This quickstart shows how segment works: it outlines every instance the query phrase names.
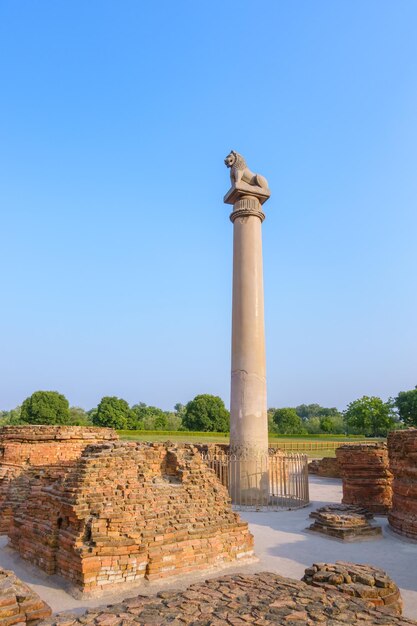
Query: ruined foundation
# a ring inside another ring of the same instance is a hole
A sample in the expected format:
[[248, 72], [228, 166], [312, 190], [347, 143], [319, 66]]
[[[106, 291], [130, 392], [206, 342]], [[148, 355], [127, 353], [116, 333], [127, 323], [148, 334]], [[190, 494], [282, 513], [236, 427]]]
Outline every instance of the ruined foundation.
[[92, 444], [106, 441], [117, 440], [118, 436], [115, 430], [108, 428], [82, 427], [78, 426], [54, 426], [28, 425], [26, 426], [5, 426], [0, 429], [0, 534], [7, 534], [12, 520], [12, 505], [17, 508], [20, 502], [24, 501], [28, 492], [29, 473], [32, 481], [41, 478], [44, 484], [48, 481], [52, 482], [61, 477], [65, 476], [86, 447]]
[[392, 494], [392, 474], [389, 467], [387, 444], [377, 443], [346, 445], [341, 446], [336, 449], [336, 454], [343, 480], [343, 503], [363, 506], [377, 515], [386, 515], [391, 508]]
[[131, 442], [109, 442], [87, 447], [65, 476], [58, 477], [55, 481], [32, 468], [26, 474], [26, 498], [15, 507], [11, 501], [12, 523], [9, 532], [10, 544], [24, 558], [51, 574], [58, 574], [66, 578], [72, 591], [77, 590], [89, 594], [96, 594], [115, 586], [134, 584], [145, 578], [149, 580], [216, 568], [253, 556], [253, 538], [244, 522], [232, 510], [228, 493], [192, 445], [150, 444]]
[[417, 540], [417, 429], [411, 428], [404, 430], [390, 432], [388, 436], [388, 445], [390, 464], [394, 476], [393, 489], [392, 508], [389, 514], [388, 519], [390, 526], [395, 532], [412, 539]]
[[353, 505], [337, 504], [322, 507], [312, 512], [309, 517], [315, 520], [308, 530], [314, 531], [329, 537], [345, 541], [355, 541], [382, 537], [382, 530], [380, 526], [376, 526], [371, 523], [373, 519], [373, 514], [361, 507]]

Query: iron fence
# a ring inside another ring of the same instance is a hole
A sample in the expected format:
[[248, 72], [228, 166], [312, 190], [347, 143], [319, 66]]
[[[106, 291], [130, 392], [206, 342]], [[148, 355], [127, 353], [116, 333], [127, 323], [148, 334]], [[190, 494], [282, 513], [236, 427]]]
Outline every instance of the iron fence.
[[306, 455], [297, 453], [278, 453], [271, 450], [269, 455], [259, 456], [243, 456], [222, 452], [215, 453], [209, 452], [202, 453], [202, 457], [209, 467], [213, 469], [220, 482], [228, 489], [235, 510], [250, 510], [254, 511], [271, 510], [289, 510], [303, 507], [309, 505], [308, 464], [308, 459]]

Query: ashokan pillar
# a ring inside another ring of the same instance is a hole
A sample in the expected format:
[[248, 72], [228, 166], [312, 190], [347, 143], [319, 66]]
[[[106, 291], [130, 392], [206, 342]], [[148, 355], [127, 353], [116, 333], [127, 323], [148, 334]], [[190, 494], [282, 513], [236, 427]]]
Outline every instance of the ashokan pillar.
[[231, 491], [232, 499], [250, 504], [260, 498], [264, 501], [269, 497], [268, 460], [268, 438], [264, 312], [262, 245], [261, 225], [265, 217], [261, 206], [270, 196], [267, 181], [263, 176], [250, 172], [242, 156], [233, 151], [224, 160], [230, 171], [232, 185], [223, 202], [234, 205], [230, 218], [234, 227], [233, 262], [232, 348], [231, 369], [231, 402], [230, 451], [239, 461], [235, 472], [231, 471]]

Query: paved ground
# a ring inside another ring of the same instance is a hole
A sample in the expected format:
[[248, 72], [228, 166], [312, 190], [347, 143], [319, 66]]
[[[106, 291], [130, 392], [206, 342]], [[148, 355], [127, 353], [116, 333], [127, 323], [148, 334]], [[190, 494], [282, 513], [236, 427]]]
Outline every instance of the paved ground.
[[[384, 535], [383, 539], [346, 544], [305, 531], [310, 522], [308, 516], [312, 509], [333, 502], [341, 502], [341, 480], [310, 477], [310, 495], [312, 503], [310, 507], [296, 511], [276, 513], [246, 513], [242, 515], [249, 523], [255, 538], [255, 548], [259, 562], [239, 568], [229, 568], [221, 573], [242, 572], [269, 571], [300, 580], [306, 567], [317, 561], [333, 562], [338, 559], [360, 563], [367, 563], [383, 568], [400, 587], [404, 602], [404, 615], [417, 620], [417, 543], [405, 541], [390, 533], [383, 517], [376, 520], [383, 525]], [[61, 589], [62, 580], [54, 576], [47, 576], [38, 569], [27, 564], [6, 547], [7, 539], [0, 536], [0, 566], [14, 571], [25, 582], [32, 586], [37, 593], [56, 611], [83, 609], [121, 600], [123, 597], [130, 597], [134, 595], [132, 588], [125, 594], [110, 595], [93, 600], [77, 600]], [[154, 593], [162, 588], [184, 589], [191, 582], [195, 582], [200, 578], [194, 575], [177, 582], [162, 585], [154, 583], [140, 585], [140, 593]], [[219, 574], [213, 573], [211, 577]]]

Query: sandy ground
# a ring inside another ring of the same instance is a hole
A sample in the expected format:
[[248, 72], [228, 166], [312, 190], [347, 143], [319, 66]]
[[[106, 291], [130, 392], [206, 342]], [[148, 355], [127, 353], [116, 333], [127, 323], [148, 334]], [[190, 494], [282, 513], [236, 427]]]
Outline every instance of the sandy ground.
[[[359, 563], [367, 563], [383, 568], [400, 587], [404, 602], [404, 615], [417, 620], [417, 543], [406, 541], [389, 532], [385, 518], [376, 518], [383, 527], [383, 539], [350, 543], [344, 543], [304, 531], [312, 521], [308, 518], [310, 511], [329, 502], [341, 502], [341, 480], [310, 477], [310, 490], [311, 506], [297, 511], [265, 513], [261, 512], [245, 513], [241, 516], [249, 522], [250, 528], [255, 537], [255, 550], [259, 560], [255, 563], [225, 569], [220, 573], [267, 571], [277, 572], [282, 575], [300, 579], [306, 567], [317, 561], [331, 562], [343, 560]], [[55, 576], [48, 576], [38, 569], [26, 563], [7, 547], [7, 537], [0, 537], [0, 566], [12, 570], [35, 590], [55, 611], [71, 610], [78, 613], [88, 607], [108, 604], [139, 593], [144, 594], [155, 593], [162, 588], [181, 589], [198, 580], [219, 575], [218, 571], [200, 576], [195, 575], [162, 585], [157, 583], [142, 583], [140, 587], [121, 593], [108, 595], [92, 600], [77, 600], [63, 590], [63, 580]]]

